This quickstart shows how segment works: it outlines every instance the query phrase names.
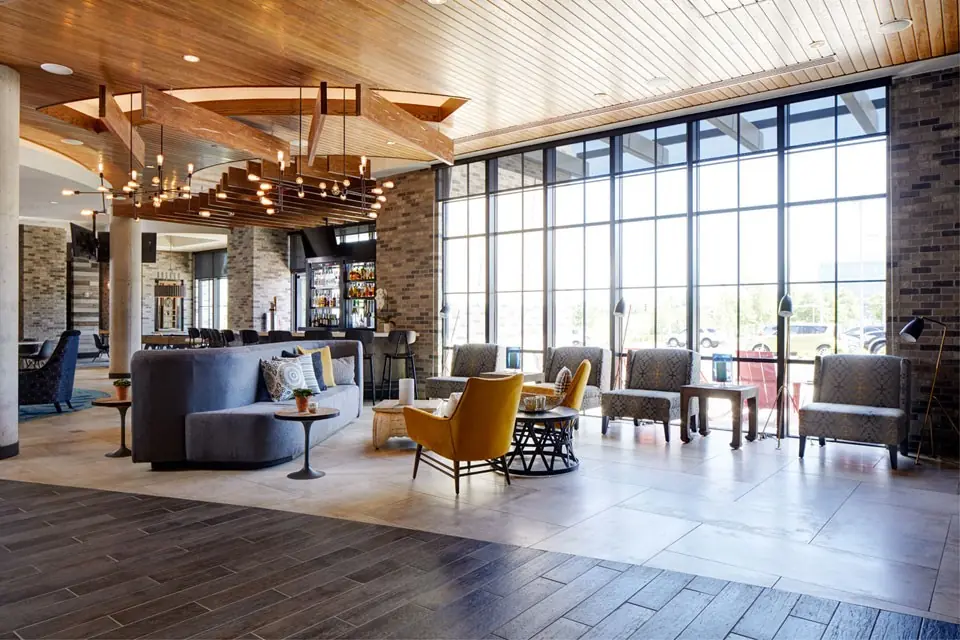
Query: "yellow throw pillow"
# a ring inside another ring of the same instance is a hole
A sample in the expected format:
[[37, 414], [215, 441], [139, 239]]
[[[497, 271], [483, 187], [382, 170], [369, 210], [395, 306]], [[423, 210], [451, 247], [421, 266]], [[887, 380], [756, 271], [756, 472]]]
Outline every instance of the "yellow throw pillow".
[[316, 353], [320, 354], [322, 366], [322, 374], [325, 386], [330, 387], [336, 386], [333, 369], [331, 352], [329, 346], [324, 347], [317, 349], [306, 349], [298, 345], [297, 348], [298, 353], [302, 355], [310, 355]]

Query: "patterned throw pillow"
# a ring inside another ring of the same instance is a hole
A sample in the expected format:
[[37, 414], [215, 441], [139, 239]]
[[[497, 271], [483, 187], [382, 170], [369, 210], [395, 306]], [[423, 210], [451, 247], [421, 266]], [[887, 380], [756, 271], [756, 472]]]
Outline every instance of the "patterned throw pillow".
[[558, 373], [555, 383], [555, 388], [557, 395], [564, 395], [572, 381], [572, 374], [569, 368], [563, 366]]
[[332, 359], [333, 376], [336, 385], [352, 385], [356, 384], [355, 379], [355, 359], [352, 355], [347, 357]]
[[275, 403], [293, 398], [293, 390], [306, 387], [303, 371], [299, 359], [282, 358], [276, 357], [269, 361], [260, 360], [261, 368], [268, 393]]
[[318, 378], [316, 373], [317, 367], [322, 367], [322, 362], [320, 358], [320, 354], [299, 355], [285, 350], [281, 352], [281, 357], [298, 359], [304, 376], [304, 388], [310, 389], [314, 394], [318, 394], [327, 388]]
[[320, 372], [322, 376], [324, 384], [327, 388], [336, 384], [333, 374], [332, 367], [332, 357], [330, 347], [326, 346], [319, 349], [306, 349], [299, 345], [297, 347], [298, 353], [306, 355], [319, 354], [322, 362], [322, 366]]

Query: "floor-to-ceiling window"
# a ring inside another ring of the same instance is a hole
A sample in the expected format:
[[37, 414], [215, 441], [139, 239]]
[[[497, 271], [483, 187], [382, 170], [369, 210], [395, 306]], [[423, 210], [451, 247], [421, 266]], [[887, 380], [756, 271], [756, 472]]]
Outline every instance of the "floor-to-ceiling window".
[[620, 292], [616, 299], [623, 298], [626, 312], [619, 330], [623, 335], [622, 351], [659, 346], [686, 346], [688, 257], [687, 125], [680, 124], [628, 133], [620, 137], [621, 174], [615, 181], [617, 200], [617, 246]]
[[443, 360], [448, 371], [453, 346], [459, 344], [487, 342], [487, 245], [486, 162], [456, 165], [440, 175], [438, 191], [443, 199], [440, 204], [442, 243], [442, 272], [443, 303], [447, 310], [443, 322]]
[[197, 327], [222, 330], [228, 328], [228, 297], [227, 254], [226, 250], [216, 250], [214, 251], [199, 252], [194, 255], [195, 277], [194, 316]]
[[[618, 351], [657, 346], [692, 348], [702, 353], [702, 378], [710, 380], [713, 354], [732, 355], [738, 380], [761, 387], [761, 407], [773, 410], [780, 380], [786, 376], [792, 407], [802, 403], [809, 390], [814, 356], [832, 352], [884, 353], [883, 329], [887, 215], [886, 86], [866, 83], [832, 93], [825, 91], [645, 125], [593, 137], [587, 136], [510, 152], [441, 170], [438, 181], [443, 243], [443, 297], [448, 310], [444, 346], [485, 339], [520, 352], [524, 369], [540, 368], [539, 354], [548, 346], [597, 345]], [[776, 313], [781, 292], [791, 293], [795, 308], [788, 341], [780, 342], [784, 324]], [[623, 298], [625, 315], [614, 318], [614, 304]]]
[[881, 87], [849, 92], [791, 103], [785, 107], [786, 144], [785, 163], [786, 286], [795, 304], [787, 346], [789, 353], [790, 422], [795, 425], [796, 409], [812, 396], [813, 357], [832, 352], [886, 353], [884, 326], [887, 210], [887, 145], [885, 89]]
[[577, 345], [610, 347], [611, 228], [610, 138], [600, 139], [563, 145], [550, 150], [552, 173], [548, 190], [548, 236], [553, 246], [552, 259], [547, 262], [552, 274], [549, 290], [552, 303], [552, 345]]
[[493, 247], [495, 257], [492, 288], [494, 292], [495, 327], [494, 331], [498, 341], [519, 351], [519, 366], [530, 371], [541, 370], [544, 345], [544, 190], [543, 185], [544, 163], [542, 150], [502, 157], [496, 160], [495, 184], [491, 188], [490, 204]]

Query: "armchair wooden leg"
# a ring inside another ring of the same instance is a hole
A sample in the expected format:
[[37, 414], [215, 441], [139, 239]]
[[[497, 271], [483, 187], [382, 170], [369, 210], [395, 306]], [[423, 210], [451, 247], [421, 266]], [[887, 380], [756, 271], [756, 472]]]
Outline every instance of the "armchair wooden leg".
[[635, 427], [639, 427], [640, 423], [639, 419], [637, 418], [633, 418], [633, 423]]
[[664, 419], [663, 423], [665, 440], [668, 444], [670, 441], [670, 436], [669, 421]]
[[460, 462], [455, 460], [453, 462], [454, 474], [455, 492], [458, 496], [460, 492]]
[[898, 458], [898, 445], [889, 445], [888, 447], [891, 467], [893, 470], [897, 470]]
[[602, 419], [602, 434], [606, 434], [608, 430], [610, 418], [607, 416], [603, 416]]
[[70, 400], [67, 400], [66, 403], [69, 409], [74, 410], [74, 408], [72, 405]]
[[499, 460], [503, 470], [507, 485], [511, 485], [511, 479], [509, 470], [505, 456], [501, 456]]
[[819, 437], [818, 441], [820, 446], [823, 447], [825, 446], [825, 437]]
[[416, 479], [422, 453], [422, 445], [418, 444], [416, 449], [415, 462], [413, 472], [413, 479]]
[[56, 410], [58, 414], [63, 412], [60, 404], [59, 402], [55, 402], [54, 405]]
[[801, 459], [804, 457], [806, 442], [807, 437], [803, 435], [799, 436], [799, 456]]

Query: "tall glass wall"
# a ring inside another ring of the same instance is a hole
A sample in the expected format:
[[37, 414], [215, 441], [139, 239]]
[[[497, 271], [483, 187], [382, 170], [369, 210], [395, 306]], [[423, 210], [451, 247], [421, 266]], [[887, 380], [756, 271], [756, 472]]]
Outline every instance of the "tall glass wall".
[[[540, 370], [545, 347], [569, 345], [605, 346], [617, 353], [648, 347], [687, 347], [704, 356], [703, 377], [709, 379], [712, 354], [731, 354], [739, 381], [760, 386], [760, 407], [774, 408], [778, 375], [787, 371], [792, 405], [799, 406], [810, 392], [813, 357], [831, 352], [884, 353], [883, 334], [887, 213], [886, 86], [862, 85], [833, 94], [821, 93], [632, 128], [618, 133], [533, 148], [442, 169], [437, 178], [443, 234], [443, 296], [448, 309], [443, 346], [488, 340], [519, 353], [524, 370]], [[795, 310], [784, 345], [778, 343], [785, 326], [777, 315], [778, 300], [784, 290], [792, 295]], [[614, 317], [614, 304], [623, 299], [626, 315]]]

